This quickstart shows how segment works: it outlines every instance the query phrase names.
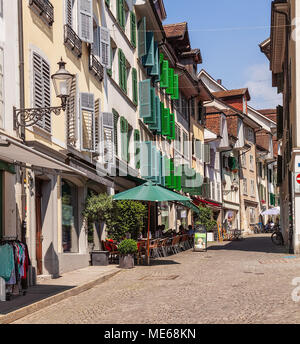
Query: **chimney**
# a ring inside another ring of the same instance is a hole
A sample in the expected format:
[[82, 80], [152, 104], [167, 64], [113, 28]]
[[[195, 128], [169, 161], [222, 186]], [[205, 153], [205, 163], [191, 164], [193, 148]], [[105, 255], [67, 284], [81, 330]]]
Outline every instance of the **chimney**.
[[222, 79], [218, 79], [217, 82], [218, 84], [222, 85]]

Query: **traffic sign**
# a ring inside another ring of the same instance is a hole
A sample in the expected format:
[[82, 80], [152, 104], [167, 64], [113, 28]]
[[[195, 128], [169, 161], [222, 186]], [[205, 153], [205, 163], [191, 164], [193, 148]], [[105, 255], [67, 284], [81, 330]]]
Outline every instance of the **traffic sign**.
[[299, 185], [300, 183], [300, 174], [298, 174], [296, 178], [296, 181]]

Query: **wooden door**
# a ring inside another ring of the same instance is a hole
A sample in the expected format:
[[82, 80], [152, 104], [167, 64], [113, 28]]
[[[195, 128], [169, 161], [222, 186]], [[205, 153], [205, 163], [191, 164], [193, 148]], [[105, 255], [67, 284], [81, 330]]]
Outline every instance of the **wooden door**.
[[35, 195], [36, 215], [36, 250], [37, 270], [37, 275], [41, 275], [42, 273], [42, 230], [41, 207], [42, 193], [41, 191], [42, 181], [38, 179], [36, 179], [36, 183], [35, 191], [36, 191]]

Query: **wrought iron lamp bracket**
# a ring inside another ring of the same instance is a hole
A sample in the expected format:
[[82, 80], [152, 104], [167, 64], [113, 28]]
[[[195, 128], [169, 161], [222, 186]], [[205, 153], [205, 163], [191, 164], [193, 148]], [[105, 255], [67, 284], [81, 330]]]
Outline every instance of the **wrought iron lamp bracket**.
[[19, 129], [21, 127], [29, 127], [36, 124], [37, 123], [42, 120], [45, 115], [53, 113], [57, 116], [61, 114], [61, 110], [65, 111], [65, 106], [58, 106], [58, 107], [36, 108], [19, 109], [13, 108], [14, 121], [14, 125], [15, 129]]

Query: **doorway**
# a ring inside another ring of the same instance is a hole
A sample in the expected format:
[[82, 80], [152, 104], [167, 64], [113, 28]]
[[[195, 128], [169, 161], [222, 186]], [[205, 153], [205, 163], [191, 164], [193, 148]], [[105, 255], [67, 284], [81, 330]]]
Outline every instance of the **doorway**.
[[42, 262], [42, 239], [43, 241], [42, 231], [42, 182], [40, 179], [36, 179], [35, 184], [35, 196], [36, 218], [36, 251], [37, 271], [37, 275], [41, 275], [43, 273]]

